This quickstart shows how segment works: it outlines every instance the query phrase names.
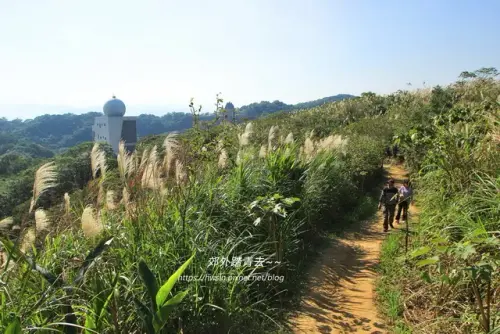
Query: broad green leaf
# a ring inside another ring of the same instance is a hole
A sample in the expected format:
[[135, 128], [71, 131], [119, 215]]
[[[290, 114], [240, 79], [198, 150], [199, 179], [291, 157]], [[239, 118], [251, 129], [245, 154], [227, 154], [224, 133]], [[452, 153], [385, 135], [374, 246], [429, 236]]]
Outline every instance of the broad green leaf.
[[192, 261], [195, 255], [195, 253], [173, 274], [172, 274], [165, 284], [160, 288], [156, 296], [156, 302], [157, 308], [159, 308], [164, 305], [165, 301], [166, 301], [169, 294], [179, 277], [180, 277], [187, 267]]
[[422, 247], [421, 247], [411, 252], [410, 257], [413, 258], [423, 255], [427, 254], [431, 249], [430, 247], [426, 246]]
[[172, 306], [180, 303], [185, 297], [188, 294], [189, 290], [189, 289], [186, 290], [177, 294], [172, 298], [167, 301], [163, 306]]
[[188, 288], [187, 290], [180, 292], [170, 299], [161, 307], [157, 313], [157, 317], [162, 321], [166, 321], [168, 318], [168, 314], [169, 314], [172, 307], [180, 303], [185, 297], [188, 294], [189, 290]]
[[16, 318], [13, 322], [12, 321], [6, 329], [5, 334], [20, 334], [22, 333], [21, 324], [19, 318]]
[[150, 299], [152, 304], [152, 308], [156, 310], [156, 299], [155, 299], [158, 292], [158, 285], [155, 277], [145, 262], [141, 260], [139, 263], [139, 273], [145, 285]]
[[430, 241], [434, 244], [448, 243], [446, 242], [448, 242], [446, 238], [442, 237], [437, 237], [433, 239]]
[[300, 201], [300, 199], [296, 197], [291, 197], [293, 198], [286, 198], [282, 200], [282, 202], [288, 205], [291, 205], [296, 202]]
[[436, 248], [438, 251], [443, 253], [447, 251], [448, 250], [448, 246], [440, 245], [441, 246], [437, 246]]
[[472, 232], [471, 236], [474, 237], [481, 235], [487, 235], [487, 232], [482, 228], [478, 228]]
[[416, 264], [419, 268], [420, 267], [437, 263], [439, 261], [439, 257], [438, 256], [434, 256], [423, 260], [418, 261]]
[[[96, 329], [96, 325], [94, 319], [94, 315], [92, 314], [87, 314], [85, 322], [85, 334], [93, 333], [95, 332], [91, 331], [90, 330], [94, 330]], [[87, 330], [88, 328], [89, 330]]]

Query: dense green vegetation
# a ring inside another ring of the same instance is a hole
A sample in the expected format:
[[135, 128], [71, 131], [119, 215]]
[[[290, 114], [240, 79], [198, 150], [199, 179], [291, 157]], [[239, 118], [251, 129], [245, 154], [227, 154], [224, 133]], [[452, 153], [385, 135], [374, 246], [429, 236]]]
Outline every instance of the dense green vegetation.
[[494, 78], [499, 74], [495, 69], [486, 68], [473, 72], [463, 72], [459, 81], [447, 87], [437, 87], [432, 90], [397, 94], [398, 102], [389, 108], [387, 114], [394, 124], [396, 138], [402, 148], [418, 194], [416, 198], [420, 213], [419, 218], [412, 221], [409, 250], [405, 249], [404, 236], [394, 235], [387, 239], [382, 249], [381, 270], [383, 275], [379, 285], [382, 308], [393, 322], [398, 333], [498, 333], [500, 326], [500, 280], [499, 276], [500, 250], [500, 82]]
[[[89, 179], [80, 175], [89, 175], [88, 171], [84, 172], [75, 167], [85, 168], [91, 165], [86, 150], [89, 146], [87, 142], [91, 140], [91, 127], [94, 121], [94, 117], [101, 113], [91, 112], [82, 115], [69, 114], [57, 115], [43, 115], [31, 120], [12, 120], [0, 119], [0, 218], [15, 214], [15, 220], [19, 219], [22, 211], [19, 207], [30, 198], [34, 170], [49, 158], [53, 157], [57, 153], [64, 153], [56, 159], [59, 165], [66, 164], [67, 170], [79, 175], [70, 177], [73, 188], [66, 187], [65, 192], [81, 188]], [[145, 137], [175, 131], [184, 131], [192, 127], [194, 115], [198, 117], [199, 121], [208, 122], [214, 120], [215, 114], [206, 113], [202, 114], [173, 112], [163, 116], [145, 115], [138, 116], [137, 125], [138, 137]], [[341, 100], [352, 96], [343, 94], [295, 105], [289, 105], [279, 102], [274, 103], [264, 102], [242, 107], [242, 111], [237, 111], [236, 115], [239, 120], [254, 118], [263, 114], [270, 114], [280, 111], [286, 111], [305, 106], [317, 106], [329, 101]], [[224, 110], [219, 110], [219, 113], [229, 113]], [[68, 180], [63, 182], [68, 185]], [[145, 143], [150, 139], [146, 138]]]
[[[359, 97], [287, 113], [275, 113], [246, 124], [210, 121], [195, 112], [194, 126], [179, 135], [154, 135], [143, 139], [133, 156], [121, 151], [118, 160], [110, 155], [109, 148], [84, 144], [55, 158], [55, 162], [26, 172], [23, 193], [34, 192], [13, 213], [15, 218], [2, 220], [4, 253], [2, 253], [0, 327], [15, 329], [51, 328], [66, 332], [130, 333], [181, 332], [187, 333], [266, 332], [280, 330], [284, 314], [296, 293], [321, 233], [333, 227], [341, 228], [361, 215], [366, 208], [366, 195], [380, 180], [384, 148], [393, 141], [398, 144], [411, 176], [421, 217], [412, 220], [409, 247], [405, 249], [405, 235], [391, 234], [383, 245], [378, 288], [381, 308], [397, 333], [495, 333], [500, 325], [499, 302], [500, 140], [500, 85], [495, 68], [462, 73], [459, 80], [450, 86], [409, 92], [403, 90], [387, 96], [365, 93]], [[194, 280], [179, 275], [272, 276], [278, 280], [223, 281], [214, 279]], [[228, 114], [219, 106], [216, 115]]]
[[[326, 105], [291, 114], [278, 114], [241, 125], [225, 122], [208, 126], [201, 123], [177, 137], [172, 135], [152, 137], [142, 143], [132, 157], [121, 151], [118, 159], [107, 156], [97, 147], [78, 147], [83, 168], [74, 168], [87, 172], [78, 181], [90, 180], [82, 190], [63, 195], [70, 188], [56, 189], [69, 176], [59, 177], [62, 161], [40, 167], [35, 175], [33, 196], [24, 208], [19, 230], [6, 229], [12, 241], [2, 238], [6, 252], [1, 277], [2, 305], [0, 309], [0, 326], [19, 326], [23, 328], [53, 328], [69, 332], [79, 325], [100, 333], [164, 332], [215, 333], [232, 331], [257, 332], [279, 328], [278, 322], [298, 287], [307, 257], [322, 230], [343, 225], [356, 218], [356, 207], [364, 202], [364, 189], [370, 189], [380, 176], [380, 155], [391, 133], [369, 135], [373, 124], [384, 130], [384, 122], [368, 99], [360, 98]], [[194, 254], [193, 260], [183, 269], [186, 275], [258, 276], [268, 274], [279, 279], [231, 281], [179, 279], [175, 285], [167, 279]], [[7, 218], [2, 225], [13, 224]]]

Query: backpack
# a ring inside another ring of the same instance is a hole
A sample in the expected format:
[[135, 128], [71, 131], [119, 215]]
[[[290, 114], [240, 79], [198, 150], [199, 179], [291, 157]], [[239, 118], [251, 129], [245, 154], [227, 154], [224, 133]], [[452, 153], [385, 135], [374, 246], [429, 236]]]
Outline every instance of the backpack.
[[384, 188], [383, 190], [384, 196], [384, 200], [385, 200], [384, 204], [389, 205], [396, 205], [398, 202], [399, 198], [399, 193], [398, 188], [394, 187], [395, 188]]

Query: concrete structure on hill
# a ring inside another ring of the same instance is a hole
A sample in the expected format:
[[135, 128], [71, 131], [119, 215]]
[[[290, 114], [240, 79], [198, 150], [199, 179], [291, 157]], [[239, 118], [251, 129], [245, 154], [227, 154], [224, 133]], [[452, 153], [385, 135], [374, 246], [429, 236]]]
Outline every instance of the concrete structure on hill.
[[124, 117], [126, 110], [125, 104], [114, 96], [113, 95], [112, 99], [106, 102], [103, 107], [104, 116], [95, 117], [94, 124], [92, 128], [92, 136], [94, 142], [106, 142], [111, 145], [115, 154], [118, 153], [118, 148], [120, 140], [124, 140], [126, 149], [131, 152], [135, 149], [137, 140], [136, 123], [136, 117]]

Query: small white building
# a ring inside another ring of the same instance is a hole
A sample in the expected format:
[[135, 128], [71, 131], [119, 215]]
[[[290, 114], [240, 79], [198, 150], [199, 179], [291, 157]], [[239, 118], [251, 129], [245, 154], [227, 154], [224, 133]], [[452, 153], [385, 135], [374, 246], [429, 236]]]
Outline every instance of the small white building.
[[136, 117], [124, 117], [126, 110], [125, 104], [114, 96], [113, 95], [112, 99], [105, 103], [103, 107], [104, 116], [95, 117], [94, 125], [92, 127], [92, 136], [94, 142], [106, 142], [110, 144], [115, 154], [118, 153], [118, 148], [120, 140], [124, 140], [126, 149], [131, 152], [134, 150], [137, 141], [136, 122]]

